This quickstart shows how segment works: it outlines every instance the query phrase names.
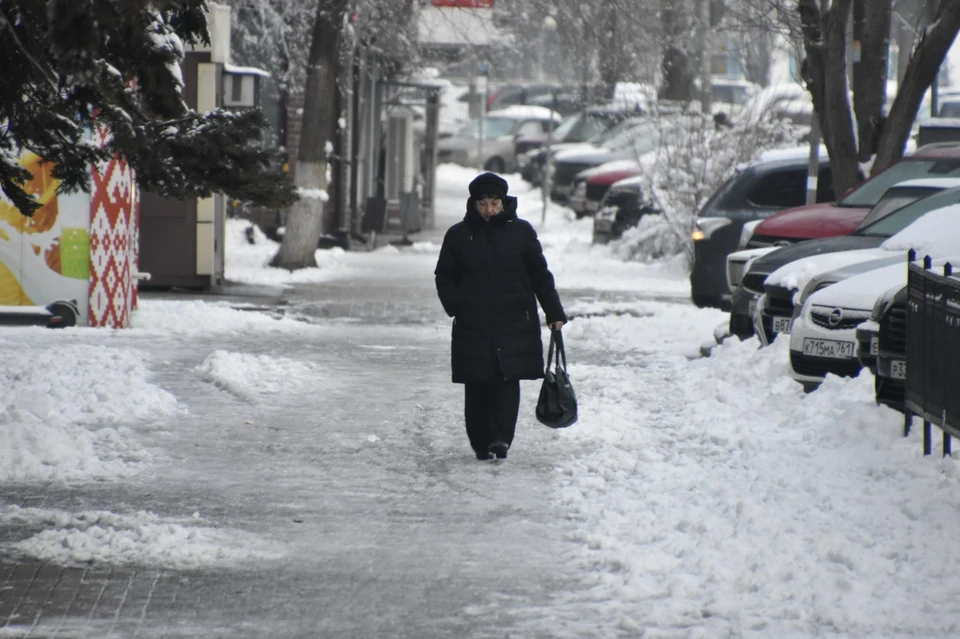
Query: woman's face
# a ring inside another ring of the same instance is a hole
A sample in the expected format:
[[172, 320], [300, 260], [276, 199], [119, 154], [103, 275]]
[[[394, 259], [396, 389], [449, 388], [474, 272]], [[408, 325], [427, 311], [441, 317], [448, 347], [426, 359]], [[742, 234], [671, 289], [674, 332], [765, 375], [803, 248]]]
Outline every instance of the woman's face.
[[500, 213], [503, 209], [503, 202], [498, 196], [490, 195], [486, 195], [475, 201], [475, 208], [484, 221], [488, 221], [494, 216]]

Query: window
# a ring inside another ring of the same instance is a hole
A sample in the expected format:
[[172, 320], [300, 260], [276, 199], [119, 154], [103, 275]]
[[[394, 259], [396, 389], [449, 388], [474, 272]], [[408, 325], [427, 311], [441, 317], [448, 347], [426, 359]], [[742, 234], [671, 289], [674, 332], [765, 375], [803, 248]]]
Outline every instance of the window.
[[805, 169], [786, 169], [769, 172], [759, 178], [757, 183], [752, 186], [747, 195], [746, 200], [753, 206], [784, 209], [805, 205], [806, 181], [807, 173]]

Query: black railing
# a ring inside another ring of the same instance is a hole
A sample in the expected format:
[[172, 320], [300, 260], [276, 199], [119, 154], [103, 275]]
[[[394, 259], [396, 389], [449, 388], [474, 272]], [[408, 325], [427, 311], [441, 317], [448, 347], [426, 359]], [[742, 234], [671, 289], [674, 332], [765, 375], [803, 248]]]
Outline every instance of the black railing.
[[957, 355], [960, 351], [960, 279], [955, 278], [951, 263], [945, 264], [941, 272], [934, 271], [929, 256], [925, 257], [922, 264], [917, 263], [915, 253], [911, 251], [908, 272], [908, 290], [906, 310], [906, 353], [905, 434], [908, 434], [913, 414], [924, 420], [924, 455], [931, 453], [931, 425], [937, 425], [943, 432], [943, 455], [950, 455], [951, 437], [960, 437], [960, 394], [956, 390], [960, 384], [960, 369], [957, 365]]

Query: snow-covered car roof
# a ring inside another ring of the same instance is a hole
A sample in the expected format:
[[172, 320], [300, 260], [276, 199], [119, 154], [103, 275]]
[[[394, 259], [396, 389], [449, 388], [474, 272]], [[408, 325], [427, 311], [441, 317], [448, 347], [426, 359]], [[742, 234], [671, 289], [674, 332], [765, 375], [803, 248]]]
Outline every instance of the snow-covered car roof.
[[548, 120], [552, 118], [558, 122], [562, 121], [562, 117], [557, 112], [552, 112], [549, 108], [535, 105], [513, 105], [505, 108], [487, 112], [485, 117], [498, 117], [516, 119], [530, 118], [535, 119]]

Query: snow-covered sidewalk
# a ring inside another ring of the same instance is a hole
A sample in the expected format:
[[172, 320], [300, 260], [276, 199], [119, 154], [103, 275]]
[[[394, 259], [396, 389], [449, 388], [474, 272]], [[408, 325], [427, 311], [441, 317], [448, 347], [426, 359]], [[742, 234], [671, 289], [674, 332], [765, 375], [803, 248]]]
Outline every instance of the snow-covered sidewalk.
[[[960, 506], [955, 459], [922, 458], [918, 433], [902, 438], [902, 415], [874, 403], [870, 374], [849, 381], [831, 377], [812, 395], [787, 377], [787, 345], [729, 341], [701, 359], [698, 348], [726, 316], [691, 306], [682, 265], [622, 263], [608, 247], [590, 245], [590, 223], [551, 205], [543, 225], [539, 195], [508, 175], [522, 215], [536, 224], [572, 321], [564, 330], [582, 417], [570, 430], [550, 431], [531, 419], [536, 384], [526, 384], [516, 450], [504, 464], [472, 462], [459, 421], [460, 390], [446, 383], [449, 324], [432, 297], [436, 242], [364, 252], [319, 251], [319, 268], [288, 274], [263, 267], [277, 247], [262, 237], [247, 245], [242, 222], [229, 223], [227, 277], [238, 282], [289, 286], [294, 302], [328, 301], [333, 291], [391, 290], [424, 308], [414, 323], [356, 322], [355, 318], [265, 314], [217, 302], [144, 299], [131, 330], [4, 328], [0, 338], [0, 456], [0, 527], [32, 532], [24, 538], [0, 540], [0, 555], [62, 564], [135, 565], [169, 569], [264, 570], [332, 562], [346, 570], [385, 574], [410, 588], [382, 594], [392, 604], [420, 595], [425, 612], [418, 622], [385, 610], [384, 619], [404, 619], [405, 636], [442, 636], [439, 629], [472, 628], [476, 636], [562, 637], [800, 637], [953, 636], [960, 623], [960, 571], [949, 546]], [[68, 487], [73, 491], [148, 478], [161, 482], [165, 473], [171, 482], [205, 481], [242, 516], [209, 514], [189, 499], [161, 515], [143, 507], [22, 507], [17, 495], [29, 487]], [[444, 164], [440, 173], [438, 225], [448, 226], [460, 217], [471, 172]], [[378, 623], [348, 608], [329, 627], [359, 636]], [[481, 589], [469, 605], [455, 594], [417, 590], [431, 579], [457, 592], [459, 574]], [[474, 557], [494, 546], [514, 560], [490, 576]], [[309, 535], [277, 527], [277, 516], [315, 521]], [[502, 625], [482, 630], [468, 621], [496, 609]], [[549, 592], [533, 591], [558, 579], [568, 587]], [[447, 626], [447, 615], [466, 618], [466, 626]], [[315, 615], [293, 601], [293, 615]], [[361, 568], [364, 553], [378, 560]]]

